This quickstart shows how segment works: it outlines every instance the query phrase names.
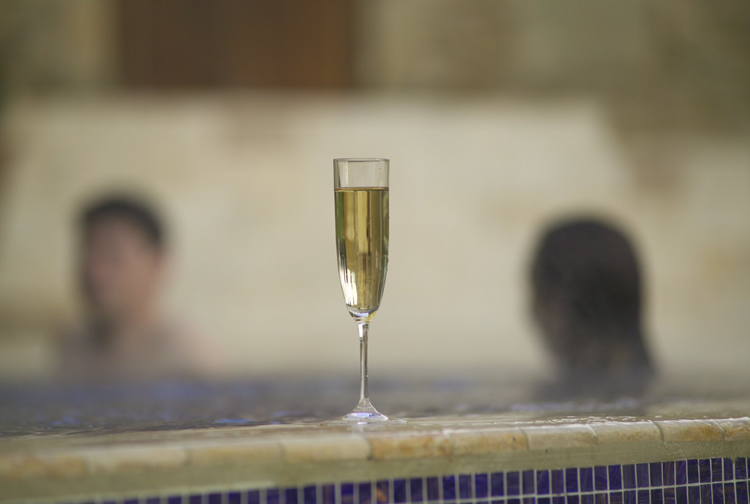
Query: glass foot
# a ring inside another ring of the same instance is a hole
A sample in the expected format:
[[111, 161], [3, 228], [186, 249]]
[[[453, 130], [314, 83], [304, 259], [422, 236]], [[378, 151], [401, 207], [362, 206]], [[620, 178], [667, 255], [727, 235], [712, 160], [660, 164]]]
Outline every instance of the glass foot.
[[325, 422], [324, 424], [329, 425], [333, 424], [342, 425], [356, 425], [387, 422], [390, 423], [400, 423], [404, 421], [400, 420], [393, 420], [377, 411], [368, 400], [366, 402], [362, 402], [350, 413], [338, 419]]
[[355, 410], [341, 418], [341, 421], [345, 422], [366, 423], [371, 423], [388, 421], [390, 419], [388, 417], [380, 413], [373, 408], [372, 411], [361, 411]]

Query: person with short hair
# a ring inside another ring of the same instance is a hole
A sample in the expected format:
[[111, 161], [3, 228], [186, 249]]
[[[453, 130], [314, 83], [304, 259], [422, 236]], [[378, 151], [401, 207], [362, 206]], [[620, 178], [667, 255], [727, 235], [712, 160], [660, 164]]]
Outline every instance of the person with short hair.
[[111, 195], [93, 201], [82, 210], [79, 220], [81, 242], [79, 275], [86, 314], [78, 327], [64, 334], [62, 340], [62, 365], [64, 376], [71, 378], [95, 378], [128, 379], [168, 376], [196, 371], [200, 367], [194, 347], [196, 342], [185, 330], [166, 320], [159, 308], [159, 297], [168, 261], [168, 238], [164, 224], [150, 205], [140, 198], [128, 195]]
[[553, 395], [605, 395], [638, 394], [644, 391], [654, 374], [653, 364], [645, 343], [642, 315], [642, 280], [636, 252], [624, 233], [611, 224], [596, 219], [577, 219], [555, 223], [544, 232], [538, 244], [531, 268], [532, 300], [533, 317], [545, 343], [551, 352], [557, 369], [556, 385], [547, 391]]

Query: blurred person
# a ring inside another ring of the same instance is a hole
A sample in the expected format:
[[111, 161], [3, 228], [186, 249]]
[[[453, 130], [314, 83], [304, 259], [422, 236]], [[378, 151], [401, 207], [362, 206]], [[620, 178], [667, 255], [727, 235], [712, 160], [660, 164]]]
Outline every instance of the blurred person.
[[213, 366], [212, 354], [190, 333], [167, 319], [160, 311], [159, 297], [168, 261], [166, 230], [161, 220], [148, 204], [134, 197], [117, 195], [100, 199], [85, 207], [80, 215], [81, 239], [80, 268], [79, 275], [85, 307], [85, 315], [80, 323], [62, 335], [62, 373], [67, 378], [136, 379], [208, 372]]
[[653, 364], [644, 341], [642, 314], [642, 284], [639, 263], [634, 249], [625, 234], [610, 224], [592, 219], [578, 219], [555, 223], [544, 232], [537, 247], [531, 270], [533, 318], [544, 341], [551, 352], [557, 372], [557, 381], [542, 392], [549, 397], [638, 395], [643, 392], [654, 374]]

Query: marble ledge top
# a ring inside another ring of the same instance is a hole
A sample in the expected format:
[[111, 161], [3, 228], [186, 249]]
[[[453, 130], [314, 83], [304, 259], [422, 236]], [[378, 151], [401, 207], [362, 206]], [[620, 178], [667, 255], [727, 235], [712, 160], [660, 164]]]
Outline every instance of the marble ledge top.
[[137, 471], [174, 471], [182, 468], [250, 464], [354, 463], [475, 458], [578, 451], [588, 453], [609, 449], [637, 451], [643, 453], [678, 447], [683, 453], [688, 446], [742, 446], [742, 451], [750, 450], [750, 417], [684, 419], [571, 417], [541, 420], [518, 420], [506, 415], [475, 415], [470, 417], [448, 416], [409, 420], [400, 424], [353, 426], [298, 424], [115, 433], [96, 435], [80, 434], [31, 435], [0, 439], [0, 479], [11, 480], [42, 478], [67, 479]]

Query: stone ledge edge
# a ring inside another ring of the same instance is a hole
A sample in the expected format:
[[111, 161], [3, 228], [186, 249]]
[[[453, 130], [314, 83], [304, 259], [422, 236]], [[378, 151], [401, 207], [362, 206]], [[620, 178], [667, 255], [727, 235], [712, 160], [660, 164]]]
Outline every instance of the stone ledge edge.
[[311, 462], [402, 461], [459, 457], [490, 457], [499, 453], [526, 452], [530, 453], [566, 450], [593, 449], [597, 447], [648, 443], [656, 448], [668, 449], [686, 443], [730, 444], [736, 441], [750, 441], [750, 417], [697, 420], [646, 420], [627, 422], [595, 422], [584, 424], [481, 427], [448, 427], [424, 431], [408, 431], [320, 434], [300, 434], [270, 439], [204, 439], [179, 442], [157, 442], [151, 445], [139, 445], [83, 447], [4, 455], [0, 455], [0, 480], [69, 479], [144, 471], [173, 471], [181, 468], [253, 462], [273, 462], [291, 464]]

